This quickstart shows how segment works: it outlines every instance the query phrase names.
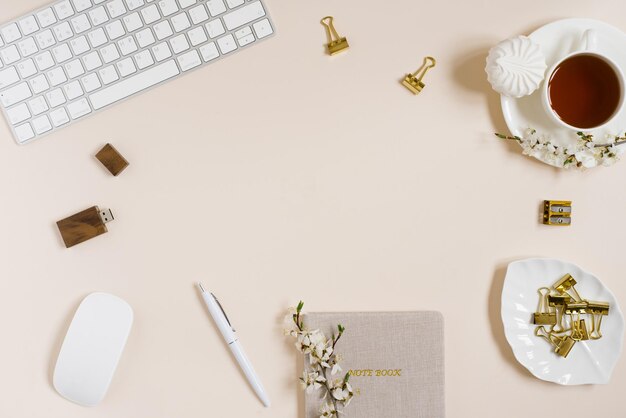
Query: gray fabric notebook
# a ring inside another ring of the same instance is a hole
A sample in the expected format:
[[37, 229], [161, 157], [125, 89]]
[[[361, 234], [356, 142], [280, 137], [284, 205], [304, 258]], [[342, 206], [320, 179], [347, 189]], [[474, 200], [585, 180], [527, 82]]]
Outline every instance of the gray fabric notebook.
[[[320, 328], [329, 338], [341, 323], [346, 329], [335, 350], [341, 357], [342, 377], [347, 371], [351, 373], [350, 381], [355, 393], [353, 400], [345, 410], [344, 418], [443, 418], [445, 414], [444, 387], [444, 355], [443, 316], [438, 312], [423, 311], [416, 312], [310, 313], [304, 316], [305, 326], [311, 330]], [[305, 418], [319, 418], [320, 392], [305, 394]]]

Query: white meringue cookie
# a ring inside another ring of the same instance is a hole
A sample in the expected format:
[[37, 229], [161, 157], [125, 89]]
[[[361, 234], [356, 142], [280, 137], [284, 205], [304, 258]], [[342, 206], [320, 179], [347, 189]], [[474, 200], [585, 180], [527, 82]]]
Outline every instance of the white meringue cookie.
[[485, 71], [494, 90], [504, 95], [517, 98], [529, 95], [538, 89], [544, 78], [547, 67], [544, 56], [539, 45], [526, 36], [519, 36], [501, 42], [490, 50], [487, 59]]

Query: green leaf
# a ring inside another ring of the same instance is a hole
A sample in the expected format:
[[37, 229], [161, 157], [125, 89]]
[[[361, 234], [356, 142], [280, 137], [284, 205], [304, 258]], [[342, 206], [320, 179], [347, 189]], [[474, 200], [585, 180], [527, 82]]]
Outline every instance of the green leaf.
[[304, 305], [304, 302], [302, 301], [300, 301], [297, 306], [297, 309], [296, 309], [299, 314], [302, 310]]

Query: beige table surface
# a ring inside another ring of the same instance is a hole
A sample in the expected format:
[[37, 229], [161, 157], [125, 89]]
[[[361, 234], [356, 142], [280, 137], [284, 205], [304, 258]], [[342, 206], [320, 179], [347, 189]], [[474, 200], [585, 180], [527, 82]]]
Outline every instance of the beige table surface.
[[[626, 162], [582, 173], [559, 171], [522, 156], [515, 146], [496, 141], [491, 132], [505, 129], [497, 95], [489, 89], [483, 70], [487, 48], [507, 37], [529, 31], [563, 17], [593, 17], [626, 28], [626, 5], [620, 1], [396, 1], [386, 9], [373, 1], [267, 0], [279, 33], [272, 40], [144, 94], [30, 145], [17, 147], [4, 123], [0, 127], [0, 331], [0, 418], [76, 417], [155, 418], [186, 417], [299, 417], [302, 402], [295, 381], [298, 358], [280, 331], [284, 309], [304, 298], [310, 310], [440, 310], [446, 319], [446, 399], [448, 417], [547, 417], [567, 411], [567, 417], [619, 417], [626, 384], [626, 362], [621, 359], [608, 386], [562, 387], [537, 380], [516, 363], [506, 343], [499, 317], [499, 299], [506, 263], [529, 255], [567, 259], [598, 275], [626, 305], [624, 225]], [[105, 402], [94, 409], [82, 408], [61, 398], [51, 386], [51, 373], [64, 333], [80, 300], [94, 290], [120, 295], [134, 307], [136, 319], [128, 344]], [[274, 404], [265, 410], [246, 384], [201, 303], [193, 282], [201, 280], [223, 301]], [[94, 204], [112, 208], [117, 217], [106, 235], [69, 250], [64, 248], [54, 222]], [[572, 228], [551, 228], [538, 225], [538, 208], [543, 198], [574, 200], [574, 221]], [[429, 74], [422, 94], [415, 98], [397, 83], [403, 74], [416, 68], [425, 54], [437, 57], [439, 66]], [[339, 32], [348, 36], [352, 48], [346, 54], [331, 58], [323, 53], [324, 34], [319, 18], [334, 14]], [[113, 142], [132, 164], [120, 177], [112, 178], [92, 156], [107, 142]], [[0, 18], [5, 21], [45, 4], [40, 0], [3, 0]]]

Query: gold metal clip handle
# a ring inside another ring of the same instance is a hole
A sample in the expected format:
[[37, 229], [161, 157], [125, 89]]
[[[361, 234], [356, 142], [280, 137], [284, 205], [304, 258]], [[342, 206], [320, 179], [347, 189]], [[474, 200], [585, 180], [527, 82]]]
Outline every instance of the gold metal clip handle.
[[436, 59], [432, 57], [428, 56], [424, 58], [422, 66], [421, 66], [412, 74], [417, 80], [417, 81], [421, 82], [425, 75], [430, 69], [435, 67], [436, 65]]

